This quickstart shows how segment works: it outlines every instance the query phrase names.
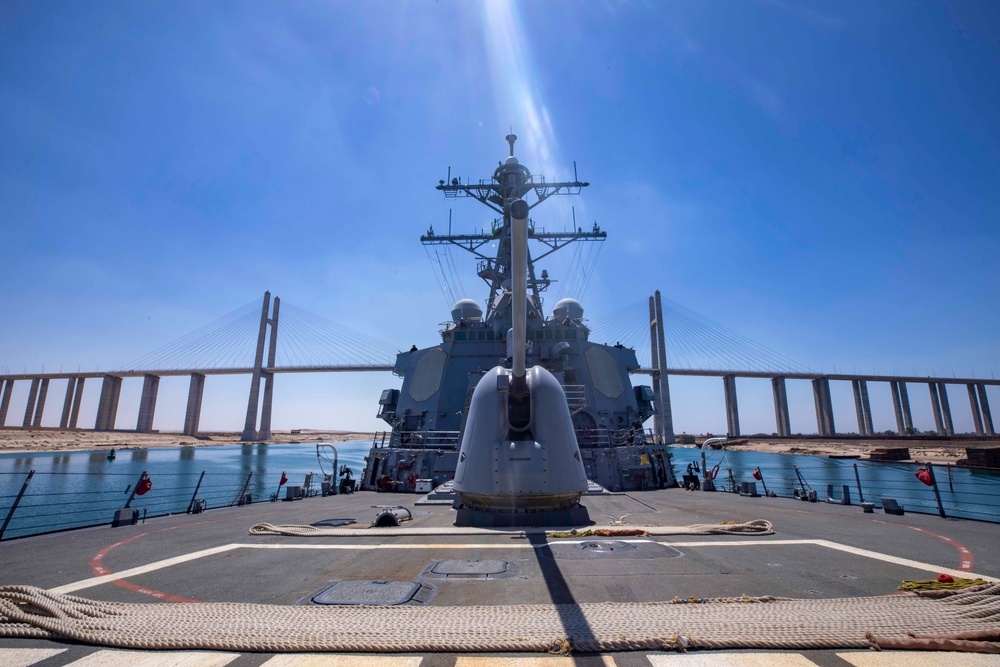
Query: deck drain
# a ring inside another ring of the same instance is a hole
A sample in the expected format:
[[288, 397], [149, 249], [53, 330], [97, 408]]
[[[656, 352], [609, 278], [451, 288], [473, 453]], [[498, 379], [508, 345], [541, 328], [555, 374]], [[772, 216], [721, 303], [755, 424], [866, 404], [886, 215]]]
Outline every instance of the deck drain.
[[313, 602], [317, 604], [334, 605], [399, 605], [410, 601], [421, 587], [419, 583], [412, 581], [380, 580], [350, 580], [337, 583], [327, 588], [313, 598]]
[[312, 523], [311, 526], [318, 527], [340, 527], [356, 523], [356, 520], [352, 518], [333, 518]]
[[503, 560], [448, 560], [436, 561], [432, 563], [422, 571], [421, 576], [439, 579], [493, 579], [513, 577], [519, 575], [519, 568], [516, 564]]
[[609, 553], [609, 552], [635, 550], [635, 545], [620, 541], [599, 541], [597, 542], [584, 542], [579, 545], [580, 549], [588, 550], [592, 552]]

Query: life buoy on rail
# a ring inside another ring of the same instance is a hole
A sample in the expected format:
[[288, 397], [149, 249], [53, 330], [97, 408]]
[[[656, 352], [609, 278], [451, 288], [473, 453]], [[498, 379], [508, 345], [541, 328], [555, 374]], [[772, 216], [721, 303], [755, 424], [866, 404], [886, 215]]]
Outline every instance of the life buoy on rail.
[[415, 489], [417, 481], [417, 474], [411, 473], [407, 479], [407, 483], [410, 489]]
[[715, 479], [720, 469], [720, 465], [716, 464], [707, 475], [707, 478], [711, 480]]

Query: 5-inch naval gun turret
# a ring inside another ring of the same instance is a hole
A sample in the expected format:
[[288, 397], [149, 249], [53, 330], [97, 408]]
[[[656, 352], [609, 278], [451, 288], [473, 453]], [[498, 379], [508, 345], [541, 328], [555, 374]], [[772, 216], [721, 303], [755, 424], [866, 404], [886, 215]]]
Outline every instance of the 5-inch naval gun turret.
[[488, 228], [472, 233], [436, 233], [431, 227], [420, 239], [437, 254], [458, 248], [476, 257], [478, 275], [489, 288], [485, 302], [456, 298], [439, 344], [398, 353], [393, 372], [402, 379], [402, 387], [383, 390], [377, 414], [392, 428], [373, 442], [360, 483], [362, 489], [415, 493], [453, 480], [463, 508], [462, 520], [502, 524], [502, 515], [516, 515], [522, 523], [529, 514], [573, 524], [581, 520], [575, 508], [588, 479], [612, 491], [634, 491], [675, 485], [666, 434], [645, 432], [643, 424], [655, 414], [653, 388], [632, 385], [631, 376], [640, 369], [634, 349], [592, 341], [582, 305], [573, 298], [560, 299], [546, 316], [543, 299], [554, 282], [546, 270], [535, 269], [548, 256], [570, 245], [600, 243], [608, 236], [596, 223], [557, 231], [545, 229], [528, 215], [551, 196], [579, 194], [589, 183], [574, 180], [554, 181], [535, 175], [514, 156], [515, 135], [507, 135], [511, 153], [496, 167], [491, 178], [475, 181], [449, 176], [436, 186], [447, 198], [473, 198], [497, 214]]
[[504, 204], [505, 214], [511, 220], [512, 278], [511, 283], [512, 325], [508, 337], [511, 363], [509, 369], [499, 364], [485, 374], [474, 390], [463, 435], [453, 488], [457, 494], [458, 524], [482, 526], [537, 525], [580, 525], [589, 523], [588, 511], [578, 503], [588, 484], [565, 392], [551, 372], [538, 364], [526, 369], [527, 255], [527, 228], [528, 206], [524, 200], [518, 199]]

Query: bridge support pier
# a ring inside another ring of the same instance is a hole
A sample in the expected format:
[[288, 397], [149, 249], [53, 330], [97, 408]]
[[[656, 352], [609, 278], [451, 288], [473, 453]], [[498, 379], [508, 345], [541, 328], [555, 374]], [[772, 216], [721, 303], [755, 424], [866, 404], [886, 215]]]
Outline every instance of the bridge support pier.
[[75, 386], [77, 378], [70, 377], [67, 381], [67, 385], [64, 398], [63, 407], [60, 420], [60, 429], [66, 429], [68, 425], [71, 412]]
[[977, 386], [980, 407], [982, 412], [983, 422], [986, 435], [991, 436], [995, 436], [994, 426], [990, 410], [984, 383], [979, 383]]
[[268, 321], [268, 312], [270, 304], [270, 292], [266, 290], [263, 301], [256, 352], [244, 429], [241, 438], [242, 442], [251, 442], [257, 440], [257, 417], [260, 399], [260, 382], [262, 374], [264, 347], [266, 339], [266, 329]]
[[665, 320], [663, 314], [660, 291], [656, 290], [654, 294], [656, 321], [656, 340], [659, 374], [657, 386], [654, 388], [658, 399], [661, 416], [662, 435], [664, 444], [673, 444], [675, 440], [670, 396], [667, 359], [665, 341]]
[[775, 411], [776, 429], [779, 436], [784, 437], [790, 437], [790, 422], [787, 397], [786, 385], [784, 377], [776, 377], [771, 379]]
[[184, 426], [183, 431], [183, 435], [193, 436], [197, 435], [200, 423], [200, 415], [202, 404], [205, 380], [205, 375], [196, 373], [192, 373], [190, 383]]
[[71, 430], [77, 428], [77, 425], [86, 377], [77, 378], [74, 394], [73, 403], [68, 426]]
[[95, 426], [95, 431], [114, 431], [122, 382], [122, 377], [107, 375], [103, 380]]
[[975, 434], [978, 435], [984, 435], [982, 417], [977, 397], [976, 385], [972, 383], [967, 383], [967, 388], [970, 404], [974, 424]]
[[898, 383], [899, 387], [899, 392], [902, 410], [903, 421], [905, 432], [910, 433], [914, 431], [912, 415], [908, 398], [908, 392], [906, 383], [903, 380]]
[[5, 428], [7, 415], [14, 383], [14, 379], [7, 379], [4, 384], [2, 399], [0, 399], [0, 428]]
[[891, 391], [898, 435], [905, 435], [905, 429], [903, 421], [901, 402], [899, 391], [899, 383], [896, 381], [889, 381]]
[[736, 437], [740, 436], [739, 418], [737, 396], [735, 379], [735, 375], [725, 375], [724, 380], [725, 400], [726, 406], [728, 437]]
[[938, 382], [938, 391], [942, 412], [944, 426], [946, 435], [951, 436], [955, 435], [954, 425], [950, 409], [950, 405], [945, 382]]
[[856, 411], [858, 426], [858, 433], [861, 435], [867, 435], [868, 433], [864, 410], [861, 399], [860, 380], [856, 379], [851, 381]]
[[945, 430], [942, 418], [941, 404], [938, 392], [938, 387], [936, 383], [930, 382], [928, 386], [931, 403], [935, 424], [935, 430], [938, 436], [945, 436]]
[[40, 428], [44, 410], [50, 380], [47, 378], [43, 378], [40, 383], [37, 402], [34, 416], [32, 424], [33, 428]]
[[27, 400], [25, 412], [22, 427], [27, 428], [31, 426], [38, 394], [40, 380], [37, 378], [32, 379]]
[[151, 433], [152, 429], [158, 391], [158, 386], [160, 381], [160, 377], [152, 374], [145, 374], [144, 379], [137, 421], [136, 431], [140, 433]]
[[860, 380], [859, 384], [861, 392], [862, 402], [862, 406], [864, 413], [866, 429], [866, 432], [869, 436], [874, 434], [873, 422], [872, 418], [870, 400], [866, 380]]
[[812, 381], [813, 386], [814, 398], [817, 420], [818, 431], [820, 436], [831, 436], [835, 435], [835, 426], [828, 378], [819, 378]]

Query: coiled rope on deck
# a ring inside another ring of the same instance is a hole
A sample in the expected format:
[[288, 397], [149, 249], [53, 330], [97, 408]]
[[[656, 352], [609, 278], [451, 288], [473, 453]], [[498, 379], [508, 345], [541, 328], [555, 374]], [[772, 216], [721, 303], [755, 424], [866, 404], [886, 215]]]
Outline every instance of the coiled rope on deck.
[[542, 535], [555, 538], [568, 537], [583, 537], [597, 535], [605, 537], [622, 536], [691, 535], [725, 534], [736, 535], [771, 535], [775, 532], [770, 521], [760, 519], [743, 522], [726, 522], [714, 524], [696, 524], [685, 526], [630, 526], [600, 527], [554, 531], [541, 528], [497, 529], [447, 526], [443, 527], [357, 528], [334, 528], [305, 525], [258, 523], [249, 528], [250, 535], [275, 535], [305, 537], [343, 537], [432, 536], [475, 535], [523, 536]]
[[96, 601], [25, 586], [0, 586], [0, 637], [41, 637], [132, 649], [193, 649], [276, 652], [327, 651], [374, 652], [594, 652], [634, 650], [867, 648], [877, 641], [901, 640], [916, 635], [950, 635], [973, 632], [979, 637], [1000, 631], [1000, 584], [959, 592], [940, 600], [914, 594], [820, 600], [749, 598], [699, 600], [700, 604], [650, 603], [603, 603], [484, 606], [298, 606], [224, 603], [140, 604]]

